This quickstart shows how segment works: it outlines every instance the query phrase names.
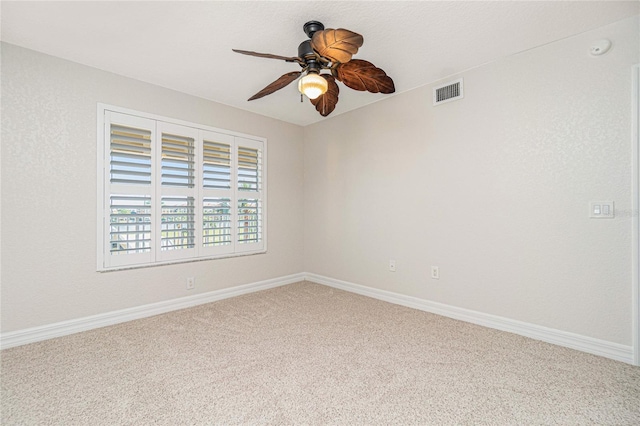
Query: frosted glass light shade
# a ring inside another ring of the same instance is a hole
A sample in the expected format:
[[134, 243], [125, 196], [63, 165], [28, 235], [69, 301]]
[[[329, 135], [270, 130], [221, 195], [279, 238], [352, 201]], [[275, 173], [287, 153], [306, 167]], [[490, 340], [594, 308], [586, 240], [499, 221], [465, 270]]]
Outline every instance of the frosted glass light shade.
[[309, 73], [300, 79], [298, 84], [298, 88], [301, 93], [305, 95], [310, 99], [315, 99], [326, 92], [328, 88], [327, 80], [315, 73]]

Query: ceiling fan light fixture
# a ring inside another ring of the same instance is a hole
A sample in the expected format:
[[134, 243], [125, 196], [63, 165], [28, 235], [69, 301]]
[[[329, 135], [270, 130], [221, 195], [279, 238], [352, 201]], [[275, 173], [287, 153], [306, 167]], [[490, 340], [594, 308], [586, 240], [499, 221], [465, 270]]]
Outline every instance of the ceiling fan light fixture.
[[304, 76], [299, 80], [298, 87], [299, 91], [310, 99], [315, 99], [327, 92], [328, 88], [328, 84], [326, 79], [322, 77], [318, 74], [313, 72], [309, 72], [308, 74]]

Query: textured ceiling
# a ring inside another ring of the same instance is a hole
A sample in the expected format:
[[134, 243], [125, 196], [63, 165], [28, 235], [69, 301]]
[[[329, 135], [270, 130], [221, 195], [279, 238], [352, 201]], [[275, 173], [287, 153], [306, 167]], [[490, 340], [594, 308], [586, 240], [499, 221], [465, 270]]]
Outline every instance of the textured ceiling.
[[[302, 27], [307, 20], [320, 20], [328, 28], [347, 28], [363, 35], [365, 42], [355, 58], [370, 60], [393, 78], [398, 93], [442, 79], [456, 73], [494, 60], [579, 33], [640, 13], [640, 2], [563, 2], [507, 2], [361, 1], [345, 2], [316, 1], [150, 2], [21, 2], [1, 1], [1, 37], [3, 41], [299, 125], [306, 125], [323, 119], [306, 99], [302, 104], [295, 83], [265, 98], [248, 102], [248, 98], [284, 73], [300, 69], [296, 64], [241, 55], [231, 52], [234, 48], [296, 57], [298, 44], [305, 39]], [[331, 117], [392, 95], [373, 94], [354, 91], [340, 84], [340, 100]]]

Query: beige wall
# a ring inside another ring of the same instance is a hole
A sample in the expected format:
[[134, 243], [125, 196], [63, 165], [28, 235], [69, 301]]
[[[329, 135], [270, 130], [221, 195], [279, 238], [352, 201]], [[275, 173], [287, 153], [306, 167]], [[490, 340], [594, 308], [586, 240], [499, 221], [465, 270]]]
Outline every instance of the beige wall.
[[[1, 316], [3, 333], [298, 273], [303, 271], [627, 345], [631, 344], [631, 66], [638, 62], [638, 18], [634, 18], [464, 72], [465, 99], [436, 107], [431, 106], [431, 86], [419, 88], [303, 128], [9, 45], [2, 44], [2, 225]], [[262, 255], [104, 273], [96, 273], [96, 102], [138, 110], [268, 138], [268, 208], [269, 252]], [[613, 220], [588, 219], [588, 203], [599, 200], [615, 200], [617, 215]], [[587, 54], [591, 41], [609, 37], [615, 45], [610, 53], [597, 59]], [[429, 265], [440, 266], [441, 280], [429, 279]], [[196, 291], [185, 291], [185, 277], [196, 276]], [[388, 272], [389, 258], [397, 261], [397, 273]]]
[[[282, 122], [10, 45], [2, 44], [2, 281], [1, 304], [2, 333], [171, 299], [297, 273], [303, 271], [303, 151], [303, 128]], [[97, 196], [96, 191], [96, 114], [98, 102], [109, 104], [268, 138], [268, 254], [106, 273], [96, 273]], [[196, 277], [196, 290], [185, 290], [185, 278]]]
[[[631, 344], [631, 66], [639, 62], [638, 19], [634, 18], [520, 54], [451, 77], [464, 77], [465, 98], [433, 108], [431, 86], [417, 89], [305, 128], [305, 271], [355, 283], [627, 345]], [[617, 216], [614, 220], [595, 220], [588, 217], [589, 201], [615, 200]], [[591, 57], [588, 52], [591, 42], [605, 37], [613, 40], [613, 49], [603, 57]], [[430, 280], [430, 265], [440, 266], [440, 280]], [[388, 272], [389, 259], [397, 260], [397, 273]]]

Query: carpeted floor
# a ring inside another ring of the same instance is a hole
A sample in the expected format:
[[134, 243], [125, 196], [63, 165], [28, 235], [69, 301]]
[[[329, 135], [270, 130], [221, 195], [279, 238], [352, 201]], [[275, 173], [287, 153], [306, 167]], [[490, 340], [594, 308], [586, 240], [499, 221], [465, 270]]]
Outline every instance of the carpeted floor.
[[154, 317], [6, 350], [1, 352], [1, 425], [136, 425], [263, 424], [408, 425], [483, 424], [502, 425], [563, 424], [640, 425], [640, 368], [577, 351], [395, 305], [311, 283], [303, 282]]

